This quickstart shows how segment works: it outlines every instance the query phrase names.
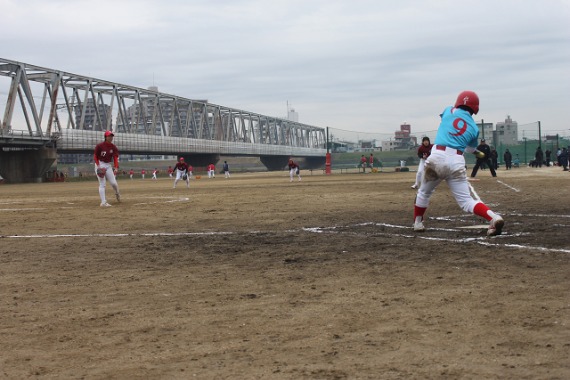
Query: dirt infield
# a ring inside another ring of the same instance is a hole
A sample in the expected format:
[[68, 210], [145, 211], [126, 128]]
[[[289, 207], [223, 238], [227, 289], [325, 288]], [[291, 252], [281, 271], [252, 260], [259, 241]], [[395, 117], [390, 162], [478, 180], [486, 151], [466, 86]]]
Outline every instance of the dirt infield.
[[0, 185], [0, 378], [159, 379], [565, 379], [570, 378], [570, 205], [566, 193], [570, 175], [556, 168], [500, 170], [496, 179], [484, 170], [473, 185], [478, 195], [506, 218], [505, 235], [489, 239], [482, 228], [463, 228], [485, 223], [479, 218], [462, 213], [443, 183], [432, 199], [424, 234], [411, 231], [414, 190], [410, 189], [415, 173], [392, 173], [303, 176], [303, 181], [290, 183], [286, 173], [237, 174], [230, 178], [192, 180], [190, 190], [181, 183], [173, 190], [171, 180], [120, 180], [123, 203], [100, 209], [96, 182]]

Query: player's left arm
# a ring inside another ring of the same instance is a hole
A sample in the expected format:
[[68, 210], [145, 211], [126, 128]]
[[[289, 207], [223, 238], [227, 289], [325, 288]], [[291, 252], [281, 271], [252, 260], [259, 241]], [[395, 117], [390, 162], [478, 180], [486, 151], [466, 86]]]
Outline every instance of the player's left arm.
[[115, 150], [116, 154], [115, 153], [113, 157], [114, 165], [114, 174], [117, 175], [119, 170], [119, 155], [117, 150]]

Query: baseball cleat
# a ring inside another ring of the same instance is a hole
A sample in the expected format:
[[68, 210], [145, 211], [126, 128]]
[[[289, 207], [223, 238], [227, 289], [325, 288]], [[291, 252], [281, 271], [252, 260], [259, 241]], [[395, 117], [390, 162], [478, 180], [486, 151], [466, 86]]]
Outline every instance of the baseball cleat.
[[493, 236], [500, 235], [502, 231], [504, 225], [504, 221], [502, 217], [498, 216], [491, 220], [487, 233], [488, 236]]
[[418, 232], [422, 232], [425, 231], [425, 227], [422, 221], [418, 222], [415, 222], [413, 227], [414, 231]]
[[117, 192], [115, 195], [116, 195], [116, 198], [119, 203], [121, 202], [121, 198], [120, 193]]
[[418, 187], [418, 186], [414, 184], [414, 185], [411, 186], [412, 189], [417, 189]]
[[100, 204], [100, 207], [112, 207], [109, 203], [105, 202], [104, 202]]

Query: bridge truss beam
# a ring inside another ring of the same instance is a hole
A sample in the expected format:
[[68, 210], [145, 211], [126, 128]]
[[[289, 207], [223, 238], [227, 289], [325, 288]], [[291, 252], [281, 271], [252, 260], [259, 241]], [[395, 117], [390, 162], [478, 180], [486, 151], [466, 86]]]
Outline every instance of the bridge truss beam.
[[143, 89], [98, 79], [45, 68], [0, 58], [0, 76], [8, 77], [10, 82], [0, 129], [4, 133], [14, 130], [15, 110], [19, 108], [21, 117], [17, 124], [25, 124], [29, 135], [48, 139], [52, 136], [61, 136], [64, 130], [87, 131], [97, 131], [112, 130], [121, 133], [161, 137], [172, 137], [216, 141], [229, 143], [269, 145], [312, 150], [316, 153], [324, 155], [326, 142], [325, 129], [292, 121], [213, 104], [203, 100], [195, 100], [159, 92], [152, 89]]

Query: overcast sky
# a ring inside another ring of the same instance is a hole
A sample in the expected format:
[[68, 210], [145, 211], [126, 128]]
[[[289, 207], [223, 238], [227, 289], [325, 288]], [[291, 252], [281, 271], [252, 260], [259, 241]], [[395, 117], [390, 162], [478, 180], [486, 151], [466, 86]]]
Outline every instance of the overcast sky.
[[404, 121], [412, 124], [412, 133], [437, 129], [440, 111], [454, 102], [460, 90], [475, 90], [481, 98], [481, 109], [475, 120], [497, 123], [509, 115], [520, 124], [541, 121], [543, 131], [570, 135], [570, 85], [570, 0], [481, 0], [477, 1], [425, 0], [298, 0], [97, 0], [0, 0], [0, 57], [7, 59], [144, 88], [154, 84], [163, 92], [272, 116], [286, 117], [287, 102], [298, 112], [300, 122], [316, 126], [375, 133], [393, 133]]

